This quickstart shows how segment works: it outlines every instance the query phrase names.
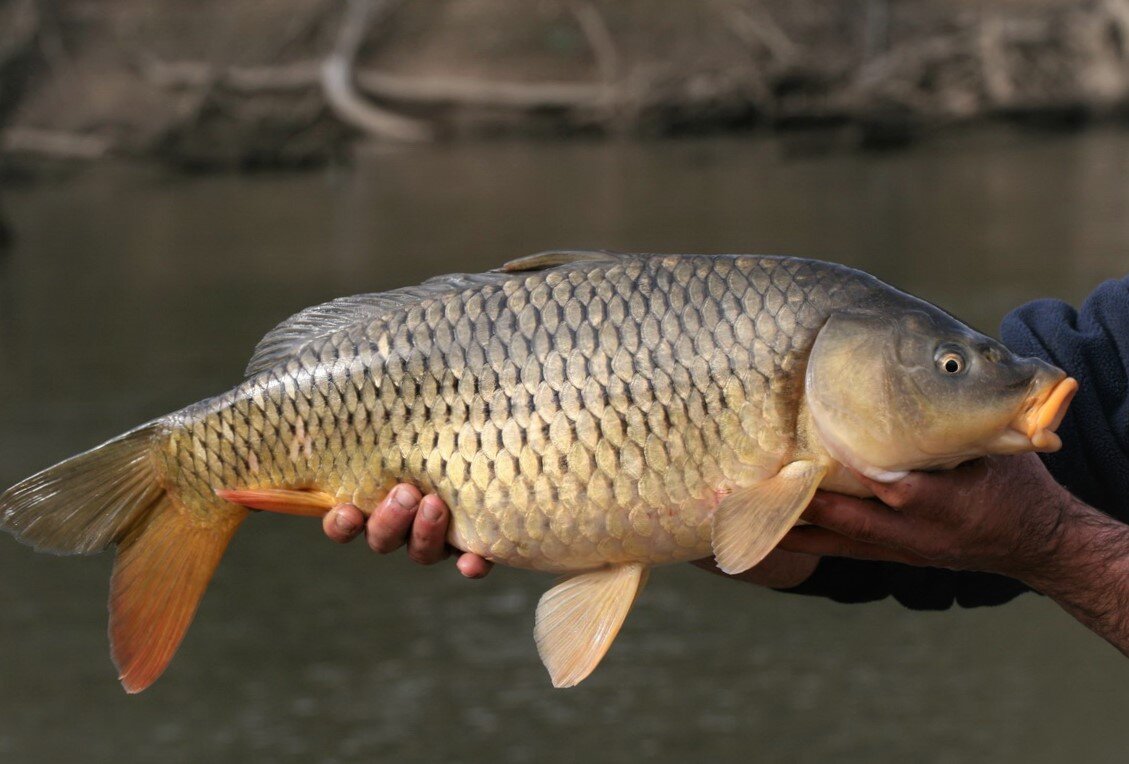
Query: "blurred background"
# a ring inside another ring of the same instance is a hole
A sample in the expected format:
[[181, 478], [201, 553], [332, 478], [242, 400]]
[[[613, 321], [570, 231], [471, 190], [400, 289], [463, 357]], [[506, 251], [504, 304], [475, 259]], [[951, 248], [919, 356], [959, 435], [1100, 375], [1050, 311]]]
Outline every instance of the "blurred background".
[[[936, 302], [990, 333], [1009, 309], [1041, 295], [1078, 301], [1101, 281], [1129, 271], [1129, 2], [910, 0], [575, 0], [429, 2], [0, 0], [0, 485], [12, 482], [137, 424], [233, 386], [260, 335], [293, 311], [340, 295], [394, 288], [443, 272], [484, 270], [516, 256], [552, 247], [791, 254], [846, 262]], [[117, 685], [104, 632], [110, 555], [64, 561], [0, 538], [0, 762], [168, 762], [983, 761], [1004, 762], [1121, 762], [1129, 740], [1125, 659], [1036, 594], [995, 609], [914, 614], [888, 602], [853, 607], [766, 592], [678, 565], [656, 571], [602, 668], [578, 689], [552, 691], [532, 643], [532, 613], [549, 577], [501, 569], [479, 584], [463, 581], [449, 564], [427, 569], [325, 541], [316, 522], [256, 515], [234, 541], [171, 670], [147, 693], [128, 698]]]

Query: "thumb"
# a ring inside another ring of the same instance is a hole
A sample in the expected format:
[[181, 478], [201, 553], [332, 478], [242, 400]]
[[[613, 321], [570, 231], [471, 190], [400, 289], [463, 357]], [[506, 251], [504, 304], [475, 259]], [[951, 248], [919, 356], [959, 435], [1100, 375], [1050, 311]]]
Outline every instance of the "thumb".
[[893, 480], [881, 481], [866, 475], [852, 468], [848, 468], [860, 484], [868, 490], [880, 501], [889, 507], [899, 509], [907, 503], [909, 495], [916, 484], [916, 477], [921, 473], [907, 473]]

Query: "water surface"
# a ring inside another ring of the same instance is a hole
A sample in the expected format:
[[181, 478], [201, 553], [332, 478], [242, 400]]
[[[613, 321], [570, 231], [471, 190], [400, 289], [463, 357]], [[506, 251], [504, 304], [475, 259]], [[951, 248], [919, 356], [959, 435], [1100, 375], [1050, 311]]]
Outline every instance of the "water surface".
[[[172, 668], [145, 694], [127, 698], [116, 683], [104, 633], [110, 556], [62, 559], [36, 554], [3, 536], [0, 547], [0, 761], [201, 762], [952, 761], [1122, 761], [1129, 739], [1121, 714], [1129, 701], [1123, 657], [1034, 594], [999, 609], [922, 614], [888, 603], [848, 606], [770, 593], [677, 565], [656, 571], [606, 662], [583, 686], [552, 691], [531, 640], [532, 611], [548, 577], [500, 569], [482, 583], [464, 582], [449, 565], [426, 569], [324, 541], [316, 522], [257, 515], [238, 534]], [[354, 169], [290, 175], [188, 177], [110, 166], [61, 183], [11, 190], [3, 198], [19, 242], [0, 262], [0, 482], [4, 485], [132, 426], [235, 384], [257, 338], [291, 311], [332, 297], [405, 285], [442, 272], [484, 270], [518, 255], [553, 247], [793, 254], [831, 259], [864, 268], [991, 331], [1008, 309], [1040, 295], [1077, 301], [1102, 279], [1129, 271], [1129, 134], [1098, 132], [1053, 139], [991, 132], [948, 139], [898, 153], [789, 156], [779, 144], [726, 139], [638, 144], [489, 144], [369, 151]]]

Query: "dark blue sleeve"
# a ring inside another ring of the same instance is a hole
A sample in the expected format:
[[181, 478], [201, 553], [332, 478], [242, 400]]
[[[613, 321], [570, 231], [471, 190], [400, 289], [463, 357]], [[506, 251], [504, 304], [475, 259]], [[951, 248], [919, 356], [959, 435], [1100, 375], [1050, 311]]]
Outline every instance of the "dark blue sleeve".
[[[1041, 455], [1054, 478], [1083, 501], [1123, 521], [1129, 521], [1129, 336], [1129, 278], [1103, 283], [1078, 310], [1058, 300], [1039, 300], [1023, 306], [1006, 316], [1001, 327], [1001, 338], [1017, 355], [1038, 357], [1056, 365], [1078, 380], [1081, 387], [1058, 431], [1064, 445], [1058, 453]], [[1002, 604], [1028, 589], [1020, 582], [997, 575], [914, 567], [891, 563], [825, 558], [809, 579], [789, 592], [827, 597], [839, 602], [864, 602], [892, 597], [912, 609], [946, 609], [956, 604], [966, 607]]]
[[842, 603], [857, 603], [874, 601], [892, 597], [902, 605], [914, 610], [946, 610], [955, 604], [965, 607], [974, 607], [1003, 604], [1029, 589], [1021, 582], [996, 574], [918, 567], [894, 563], [827, 557], [821, 560], [812, 576], [798, 586], [784, 591], [790, 593], [825, 597]]
[[1005, 317], [1001, 329], [1002, 340], [1018, 354], [1042, 358], [1058, 366], [1079, 381], [1080, 387], [1058, 431], [1064, 445], [1059, 452], [1042, 456], [1051, 474], [1079, 499], [1123, 521], [1129, 520], [1129, 382], [1129, 278], [1102, 283], [1078, 310], [1058, 300], [1041, 300], [1024, 305]]

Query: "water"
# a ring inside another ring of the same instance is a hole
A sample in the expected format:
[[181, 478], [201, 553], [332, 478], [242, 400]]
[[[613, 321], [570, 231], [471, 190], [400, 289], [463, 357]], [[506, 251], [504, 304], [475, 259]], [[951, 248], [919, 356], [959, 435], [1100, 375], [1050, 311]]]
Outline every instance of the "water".
[[[171, 670], [137, 698], [124, 696], [114, 678], [105, 636], [105, 600], [111, 557], [57, 559], [0, 539], [0, 762], [325, 762], [826, 761], [1120, 761], [1129, 739], [1121, 714], [1129, 699], [1123, 658], [1046, 601], [1031, 594], [1001, 609], [921, 614], [887, 603], [847, 606], [765, 592], [681, 566], [657, 570], [605, 664], [579, 689], [552, 691], [532, 645], [532, 612], [548, 577], [499, 569], [481, 584], [462, 581], [450, 565], [427, 569], [325, 541], [316, 522], [256, 515], [237, 536]], [[823, 257], [862, 267], [991, 330], [1010, 307], [1044, 294], [1076, 301], [1103, 278], [1122, 275], [1129, 264], [1129, 134], [1100, 132], [1055, 138], [992, 133], [961, 136], [890, 155], [791, 156], [780, 145], [731, 139], [649, 144], [497, 144], [369, 151], [355, 169], [312, 174], [190, 178], [128, 168], [103, 168], [67, 182], [9, 190], [3, 199], [19, 242], [0, 263], [0, 480], [4, 485], [131, 426], [233, 385], [259, 335], [291, 311], [334, 296], [401, 286], [444, 271], [486, 269], [517, 255], [557, 246], [653, 251], [754, 251]]]

